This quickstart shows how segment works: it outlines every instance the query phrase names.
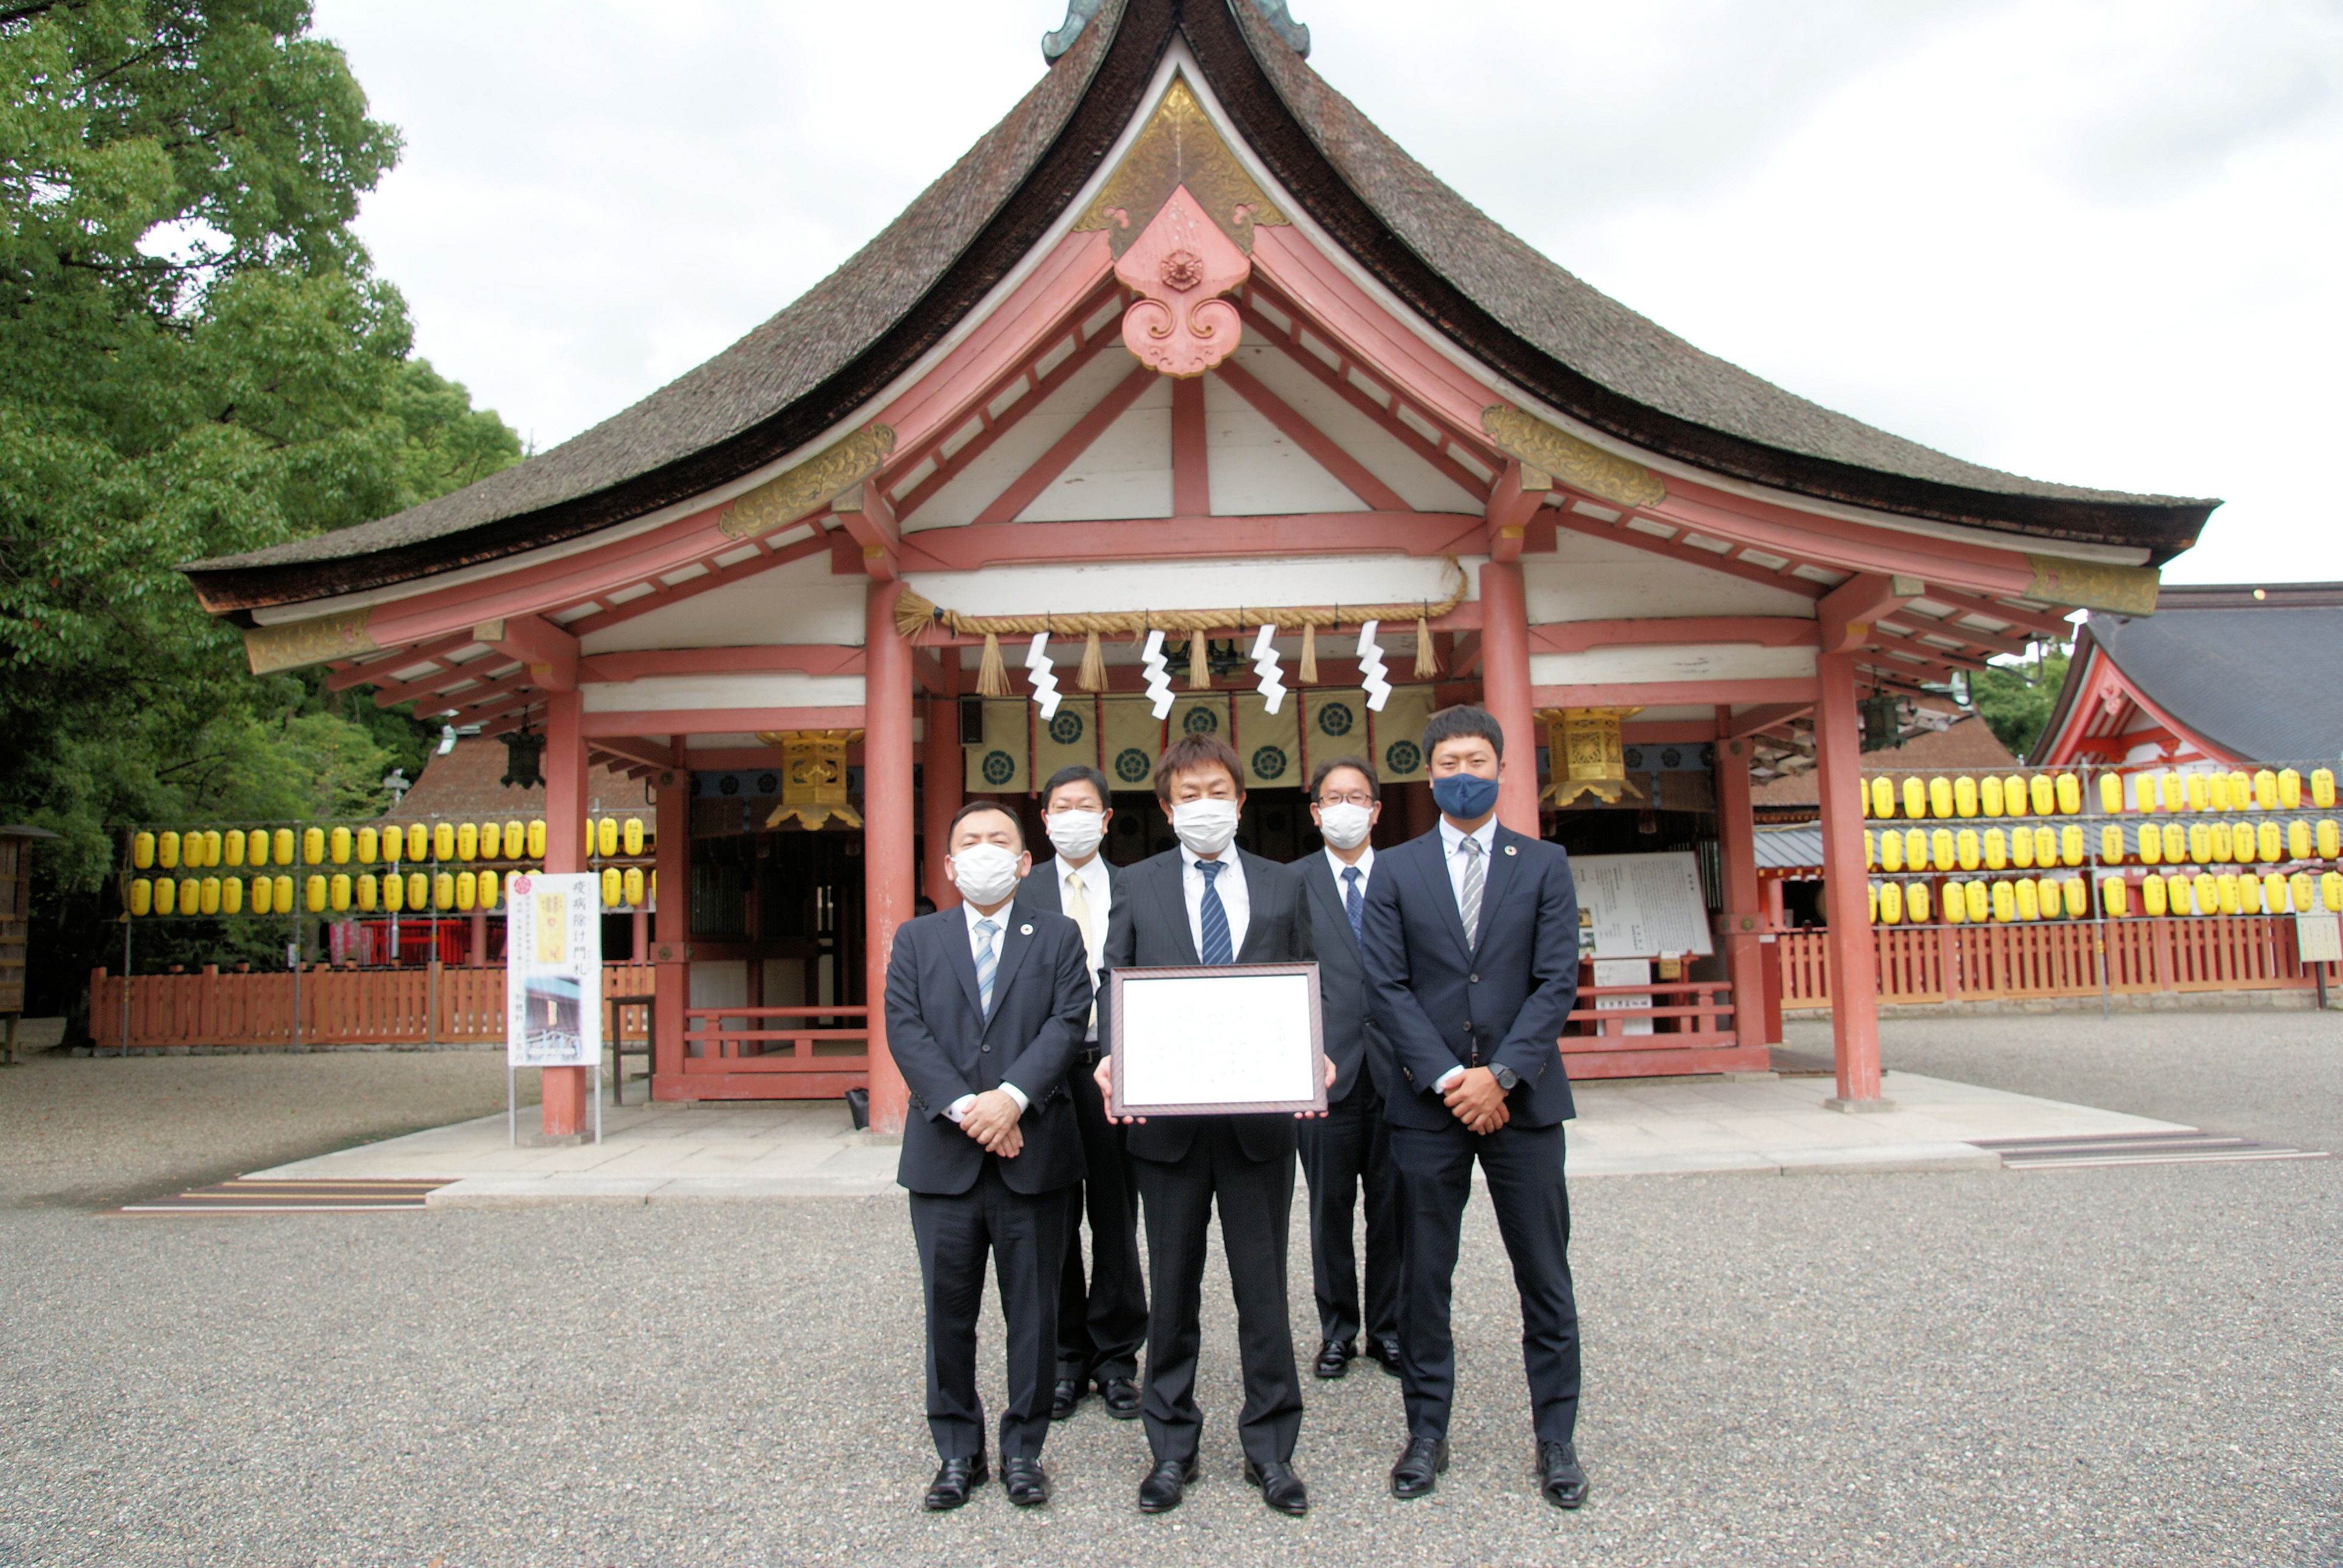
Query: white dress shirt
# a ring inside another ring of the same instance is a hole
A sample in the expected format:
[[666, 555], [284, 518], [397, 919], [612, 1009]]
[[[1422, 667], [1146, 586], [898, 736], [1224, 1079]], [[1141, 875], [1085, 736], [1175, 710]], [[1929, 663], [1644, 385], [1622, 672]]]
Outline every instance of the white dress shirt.
[[[990, 941], [996, 965], [996, 989], [999, 982], [999, 966], [1011, 920], [1015, 912], [1013, 901], [1004, 904], [989, 915], [981, 913], [973, 905], [963, 900], [962, 906], [972, 962], [978, 959], [987, 944], [975, 929], [980, 920], [990, 920], [994, 928]], [[978, 1096], [970, 1092], [958, 1098], [943, 1111], [948, 1120], [957, 1124]], [[1004, 1081], [999, 1087], [1015, 1101], [1021, 1115], [1029, 1104], [1028, 1097], [1014, 1085]]]
[[[1050, 861], [1051, 872], [1055, 880], [1061, 912], [1069, 910], [1067, 880], [1080, 879], [1088, 903], [1091, 922], [1085, 938], [1088, 963], [1094, 985], [1102, 964], [1103, 943], [1112, 903], [1112, 890], [1103, 853], [1094, 853], [1089, 861], [1080, 867], [1070, 867], [1061, 857]], [[1095, 1041], [1095, 1007], [1085, 1041]]]
[[[1453, 893], [1462, 918], [1464, 881], [1468, 861], [1460, 848], [1468, 835], [1458, 829], [1444, 815], [1440, 819], [1439, 827]], [[1493, 855], [1496, 819], [1493, 814], [1469, 836], [1479, 842], [1483, 868], [1484, 900], [1490, 857]], [[1442, 1092], [1465, 1070], [1461, 1065], [1444, 1071], [1433, 1083], [1434, 1092]]]
[[1338, 904], [1343, 904], [1347, 890], [1343, 879], [1346, 871], [1355, 869], [1359, 873], [1357, 887], [1363, 901], [1372, 878], [1375, 850], [1369, 845], [1363, 848], [1355, 863], [1343, 861], [1331, 846], [1323, 850], [1333, 875]]
[[[1224, 867], [1212, 884], [1226, 915], [1232, 959], [1242, 952], [1249, 928], [1250, 907], [1242, 864], [1233, 842], [1221, 853], [1218, 863]], [[1207, 884], [1197, 856], [1182, 843], [1180, 849], [1183, 864], [1183, 895], [1192, 939], [1201, 960], [1203, 950], [1202, 924], [1202, 894]]]

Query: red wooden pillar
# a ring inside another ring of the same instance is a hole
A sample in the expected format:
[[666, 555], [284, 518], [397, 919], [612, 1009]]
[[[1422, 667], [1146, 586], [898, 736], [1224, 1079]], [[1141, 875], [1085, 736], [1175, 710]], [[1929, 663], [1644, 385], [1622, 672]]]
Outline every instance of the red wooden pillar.
[[1539, 836], [1538, 782], [1534, 760], [1537, 734], [1531, 696], [1526, 601], [1522, 569], [1517, 562], [1487, 561], [1479, 568], [1483, 623], [1482, 659], [1484, 705], [1505, 732], [1507, 759], [1497, 809], [1498, 819], [1507, 828], [1534, 838]]
[[1716, 709], [1719, 739], [1715, 746], [1715, 779], [1724, 889], [1724, 940], [1729, 979], [1733, 985], [1735, 1028], [1737, 1043], [1744, 1048], [1765, 1044], [1765, 924], [1755, 859], [1754, 821], [1749, 769], [1753, 748], [1750, 740], [1723, 739], [1732, 719], [1729, 704]]
[[864, 766], [865, 998], [868, 1004], [870, 1128], [879, 1133], [900, 1133], [908, 1105], [908, 1089], [885, 1046], [884, 981], [896, 928], [912, 915], [915, 886], [915, 815], [913, 797], [913, 687], [910, 651], [895, 629], [893, 609], [901, 584], [874, 580], [867, 588]]
[[[548, 692], [546, 714], [547, 738], [543, 767], [546, 784], [547, 848], [544, 869], [548, 875], [578, 874], [586, 869], [582, 841], [587, 811], [588, 771], [586, 741], [582, 730], [582, 693], [574, 690]], [[592, 1068], [545, 1068], [541, 1081], [541, 1130], [547, 1137], [571, 1137], [585, 1127]]]
[[1815, 716], [1827, 923], [1825, 943], [1832, 980], [1832, 1012], [1837, 1097], [1827, 1103], [1843, 1110], [1882, 1110], [1877, 1039], [1876, 959], [1867, 897], [1868, 879], [1863, 854], [1860, 759], [1855, 655], [1850, 652], [1817, 656], [1818, 701]]
[[[949, 695], [925, 703], [924, 737], [921, 749], [923, 869], [922, 884], [927, 896], [939, 910], [955, 908], [961, 900], [945, 869], [950, 822], [963, 798], [963, 757], [958, 736], [957, 699]], [[958, 648], [940, 649], [945, 658], [948, 677], [956, 672]]]
[[669, 742], [671, 768], [659, 780], [655, 802], [655, 854], [657, 888], [650, 960], [656, 966], [652, 1015], [652, 1099], [686, 1099], [680, 1079], [685, 1070], [685, 1040], [689, 988], [689, 827], [690, 776], [681, 738]]

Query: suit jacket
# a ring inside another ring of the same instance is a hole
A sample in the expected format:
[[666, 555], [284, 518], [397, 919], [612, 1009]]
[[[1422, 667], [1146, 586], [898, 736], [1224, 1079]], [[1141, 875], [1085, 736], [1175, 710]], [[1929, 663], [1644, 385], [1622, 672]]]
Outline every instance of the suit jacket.
[[[1307, 898], [1314, 958], [1319, 964], [1322, 1032], [1325, 1050], [1336, 1065], [1337, 1078], [1329, 1091], [1329, 1104], [1346, 1099], [1363, 1071], [1376, 1092], [1388, 1098], [1396, 1075], [1391, 1045], [1373, 1014], [1371, 993], [1357, 940], [1353, 935], [1336, 875], [1323, 851], [1315, 851], [1289, 868], [1299, 875]], [[1382, 876], [1384, 863], [1379, 852], [1375, 877]]]
[[1031, 1194], [1062, 1188], [1081, 1178], [1085, 1165], [1073, 1106], [1063, 1080], [1083, 1035], [1093, 990], [1079, 926], [1064, 916], [1011, 907], [1003, 910], [990, 1015], [983, 1014], [964, 911], [958, 907], [913, 919], [897, 928], [884, 989], [887, 1047], [910, 1091], [898, 1181], [915, 1192], [947, 1195], [968, 1191], [990, 1156], [943, 1113], [960, 1097], [1012, 1084], [1028, 1098], [1021, 1153], [1000, 1163], [1003, 1179], [1013, 1191]]
[[[1021, 882], [1013, 897], [1018, 907], [1040, 910], [1057, 914], [1063, 914], [1062, 878], [1059, 859], [1038, 863]], [[1104, 862], [1111, 906], [1121, 902], [1123, 870], [1111, 862]], [[1081, 1049], [1078, 1040], [1078, 1055]]]
[[[1200, 965], [1202, 961], [1189, 924], [1182, 883], [1185, 862], [1176, 848], [1124, 869], [1111, 913], [1102, 970]], [[1235, 959], [1241, 964], [1310, 961], [1312, 955], [1309, 909], [1292, 869], [1238, 849], [1246, 883], [1249, 914], [1245, 940]], [[1254, 1161], [1294, 1157], [1297, 1125], [1291, 1115], [1154, 1117], [1128, 1128], [1127, 1149], [1135, 1157], [1172, 1163], [1187, 1156], [1200, 1123], [1215, 1122], [1232, 1127], [1243, 1153]], [[1112, 1041], [1110, 994], [1103, 987], [1099, 994], [1098, 1030], [1101, 1043]]]
[[1468, 951], [1439, 829], [1379, 855], [1364, 903], [1363, 953], [1377, 1019], [1393, 1044], [1402, 1091], [1387, 1095], [1387, 1114], [1393, 1124], [1438, 1130], [1455, 1121], [1432, 1086], [1451, 1067], [1506, 1065], [1520, 1080], [1508, 1097], [1512, 1120], [1531, 1127], [1553, 1124], [1575, 1113], [1557, 1041], [1574, 1002], [1579, 963], [1574, 886], [1565, 850], [1499, 826], [1487, 868], [1476, 944]]

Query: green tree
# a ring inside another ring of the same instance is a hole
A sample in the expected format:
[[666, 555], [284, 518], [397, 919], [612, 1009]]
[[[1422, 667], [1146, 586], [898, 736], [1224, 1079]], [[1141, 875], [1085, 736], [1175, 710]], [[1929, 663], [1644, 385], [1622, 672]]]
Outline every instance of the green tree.
[[2067, 670], [2068, 651], [2046, 646], [2037, 659], [1995, 665], [1970, 677], [1972, 705], [1991, 730], [2015, 756], [2027, 758], [2040, 739]]
[[[234, 633], [199, 612], [176, 566], [368, 520], [456, 487], [518, 459], [518, 439], [416, 357], [403, 299], [371, 266], [350, 226], [361, 198], [397, 160], [397, 133], [374, 119], [338, 48], [312, 35], [307, 0], [0, 0], [0, 820], [29, 819], [65, 834], [37, 861], [38, 1009], [64, 1007], [112, 940], [121, 823], [264, 819], [376, 810], [387, 766], [418, 767], [429, 727], [327, 695], [314, 672], [253, 678]], [[153, 943], [232, 944], [235, 928], [156, 924]]]

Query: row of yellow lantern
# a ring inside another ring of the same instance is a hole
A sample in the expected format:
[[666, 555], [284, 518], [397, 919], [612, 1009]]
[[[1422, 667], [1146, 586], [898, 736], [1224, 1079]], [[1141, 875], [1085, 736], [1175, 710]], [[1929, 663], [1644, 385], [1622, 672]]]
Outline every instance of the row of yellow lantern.
[[[2048, 774], [1921, 779], [1908, 776], [1900, 782], [1883, 776], [1867, 779], [1861, 793], [1865, 816], [1887, 820], [1900, 814], [1908, 819], [2077, 815], [2084, 809], [2084, 788], [2078, 774]], [[2295, 810], [2303, 805], [2305, 778], [2297, 769], [2217, 773], [2156, 770], [2136, 774], [2130, 809], [2140, 812]], [[2127, 805], [2123, 776], [2111, 772], [2099, 775], [2100, 810], [2107, 815], [2123, 814]], [[2337, 803], [2334, 770], [2320, 767], [2308, 779], [2310, 804], [2319, 809], [2330, 809]]]
[[[494, 870], [442, 872], [309, 874], [297, 886], [292, 875], [251, 877], [247, 911], [255, 916], [297, 913], [296, 901], [309, 913], [468, 912], [496, 908], [500, 890], [500, 875]], [[238, 915], [247, 912], [246, 880], [241, 877], [132, 878], [126, 885], [126, 900], [131, 915]], [[656, 893], [656, 874], [632, 868], [605, 868], [598, 881], [602, 904], [608, 908], [643, 907]]]
[[[1865, 830], [1865, 867], [1887, 871], [2026, 869], [2085, 863], [2088, 841], [2082, 826], [2070, 824], [2057, 829], [2050, 827], [1976, 829], [1923, 829]], [[2343, 854], [2343, 826], [2331, 818], [2317, 821], [2242, 823], [2142, 824], [2137, 830], [2137, 857], [2141, 864], [2272, 863], [2284, 859], [2335, 859]], [[2121, 864], [2126, 859], [2127, 836], [2123, 826], [2107, 823], [2098, 829], [2097, 860], [2103, 864]]]
[[[2150, 916], [2280, 914], [2313, 910], [2343, 911], [2343, 873], [2329, 870], [2315, 876], [2308, 873], [2152, 875], [2143, 879], [2140, 889], [2141, 912]], [[2084, 878], [1947, 881], [1941, 893], [1942, 920], [1948, 924], [2087, 918], [2091, 914], [2089, 888]], [[1928, 885], [1889, 883], [1871, 885], [1870, 901], [1874, 924], [1926, 923], [1930, 920], [1931, 895]], [[2131, 915], [2129, 890], [2123, 879], [2110, 878], [2099, 883], [2105, 914], [2118, 919]]]
[[[405, 827], [347, 826], [240, 829], [138, 830], [130, 837], [130, 863], [136, 870], [334, 864], [437, 860], [440, 862], [544, 859], [548, 833], [544, 820], [513, 821], [410, 823]], [[641, 818], [605, 818], [585, 823], [585, 853], [589, 857], [639, 856], [644, 852], [648, 833]]]

